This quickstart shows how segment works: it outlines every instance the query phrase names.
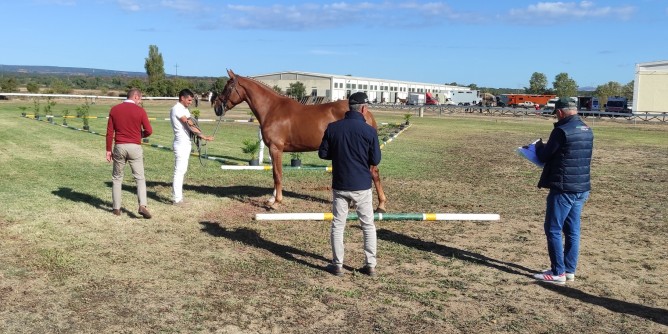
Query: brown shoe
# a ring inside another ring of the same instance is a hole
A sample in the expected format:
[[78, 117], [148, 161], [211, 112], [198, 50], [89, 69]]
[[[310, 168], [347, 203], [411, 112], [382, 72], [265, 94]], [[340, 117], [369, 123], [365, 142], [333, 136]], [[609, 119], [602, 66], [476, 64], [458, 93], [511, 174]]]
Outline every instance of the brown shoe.
[[328, 266], [324, 269], [328, 272], [333, 275], [338, 276], [343, 276], [344, 274], [342, 268], [333, 263], [328, 265], [326, 265]]
[[374, 267], [371, 267], [367, 265], [365, 265], [365, 266], [359, 269], [358, 271], [361, 273], [369, 276], [372, 277], [376, 276], [376, 272]]
[[112, 212], [114, 215], [119, 216], [121, 215], [121, 210], [119, 209], [113, 209]]
[[147, 206], [140, 206], [138, 210], [138, 213], [146, 219], [150, 219], [152, 216], [146, 207]]

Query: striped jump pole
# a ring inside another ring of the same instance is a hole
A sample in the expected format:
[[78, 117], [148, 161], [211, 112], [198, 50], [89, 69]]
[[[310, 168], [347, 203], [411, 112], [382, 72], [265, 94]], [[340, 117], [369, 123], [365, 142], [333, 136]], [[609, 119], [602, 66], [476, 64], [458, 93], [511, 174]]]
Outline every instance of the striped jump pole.
[[[270, 165], [255, 166], [237, 165], [221, 165], [221, 169], [226, 170], [263, 170], [268, 171], [274, 168]], [[283, 170], [319, 170], [329, 172], [333, 171], [331, 166], [301, 166], [297, 167], [287, 166], [283, 166]]]
[[[380, 221], [380, 220], [397, 221], [407, 220], [420, 221], [496, 221], [500, 220], [500, 214], [472, 214], [450, 213], [374, 213], [374, 219]], [[329, 221], [333, 220], [333, 213], [270, 213], [268, 214], [256, 214], [255, 220], [304, 220]], [[347, 216], [347, 220], [358, 220], [358, 214], [352, 213]]]

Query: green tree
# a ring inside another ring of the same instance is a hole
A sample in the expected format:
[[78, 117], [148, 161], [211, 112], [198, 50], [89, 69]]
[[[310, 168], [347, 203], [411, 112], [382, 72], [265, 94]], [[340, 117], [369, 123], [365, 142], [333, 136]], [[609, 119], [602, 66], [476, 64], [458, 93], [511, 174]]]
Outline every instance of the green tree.
[[33, 82], [28, 82], [26, 86], [28, 92], [33, 93], [39, 93], [39, 86], [37, 83]]
[[61, 94], [70, 94], [73, 90], [73, 88], [67, 83], [58, 78], [52, 80], [46, 93]]
[[127, 90], [134, 88], [140, 89], [142, 92], [145, 91], [146, 87], [146, 85], [144, 81], [140, 79], [136, 78], [134, 78], [128, 82], [124, 88]]
[[146, 89], [147, 95], [154, 96], [178, 96], [178, 91], [176, 88], [174, 81], [167, 79], [163, 79], [149, 84]]
[[297, 82], [291, 83], [290, 82], [289, 87], [287, 91], [287, 94], [298, 99], [300, 99], [305, 96], [306, 89], [304, 84], [298, 81]]
[[563, 72], [555, 76], [555, 80], [553, 83], [553, 87], [555, 92], [557, 96], [563, 97], [567, 97], [576, 96], [578, 87], [574, 79], [570, 78], [567, 73]]
[[215, 80], [215, 81], [211, 87], [211, 91], [219, 94], [223, 92], [223, 90], [229, 79], [230, 78], [225, 77], [221, 77]]
[[191, 82], [185, 79], [181, 78], [174, 78], [173, 81], [172, 79], [173, 83], [174, 94], [168, 95], [166, 96], [178, 96], [178, 92], [179, 92], [184, 89], [188, 89], [193, 90]]
[[626, 97], [627, 99], [631, 100], [633, 99], [634, 87], [634, 82], [633, 80], [631, 81], [622, 87], [622, 96]]
[[11, 77], [4, 80], [0, 83], [0, 87], [1, 91], [9, 93], [15, 92], [19, 91], [18, 87], [18, 83], [16, 79], [17, 78]]
[[602, 101], [602, 103], [607, 103], [608, 97], [613, 96], [622, 96], [622, 87], [620, 83], [613, 81], [611, 81], [605, 84], [597, 86], [595, 93]]
[[279, 94], [283, 94], [283, 90], [277, 85], [274, 85], [272, 88], [273, 90]]
[[543, 94], [547, 91], [547, 87], [548, 81], [546, 75], [538, 72], [534, 72], [530, 78], [529, 87], [525, 89], [526, 93], [531, 94]]
[[149, 45], [149, 54], [147, 58], [145, 58], [145, 67], [148, 78], [149, 85], [162, 80], [165, 79], [164, 61], [162, 55], [159, 51], [157, 45]]

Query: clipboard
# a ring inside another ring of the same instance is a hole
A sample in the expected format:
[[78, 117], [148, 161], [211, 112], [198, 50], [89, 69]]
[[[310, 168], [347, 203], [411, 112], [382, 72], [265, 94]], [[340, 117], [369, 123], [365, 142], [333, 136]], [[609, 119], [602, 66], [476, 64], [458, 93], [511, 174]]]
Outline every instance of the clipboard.
[[525, 158], [532, 163], [537, 166], [541, 168], [545, 167], [544, 166], [544, 163], [539, 160], [537, 156], [536, 151], [535, 144], [540, 140], [535, 140], [535, 141], [525, 147], [519, 147], [515, 150], [519, 155]]

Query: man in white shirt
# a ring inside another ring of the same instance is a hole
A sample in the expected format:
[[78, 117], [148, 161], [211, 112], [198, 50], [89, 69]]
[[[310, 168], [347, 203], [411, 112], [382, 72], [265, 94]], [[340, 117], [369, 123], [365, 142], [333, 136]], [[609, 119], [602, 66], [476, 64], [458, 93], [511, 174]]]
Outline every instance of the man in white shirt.
[[188, 166], [191, 149], [191, 136], [196, 136], [204, 140], [209, 141], [213, 140], [212, 136], [204, 136], [192, 120], [190, 111], [187, 109], [193, 101], [194, 95], [189, 89], [185, 89], [179, 92], [179, 101], [171, 108], [170, 115], [170, 120], [174, 134], [173, 149], [175, 156], [175, 163], [173, 179], [173, 204], [178, 205], [183, 205], [183, 182]]

